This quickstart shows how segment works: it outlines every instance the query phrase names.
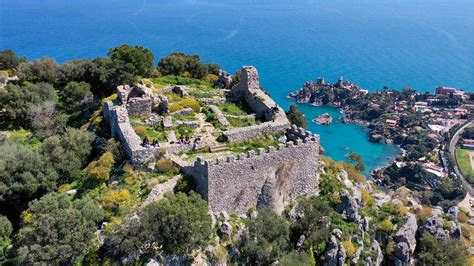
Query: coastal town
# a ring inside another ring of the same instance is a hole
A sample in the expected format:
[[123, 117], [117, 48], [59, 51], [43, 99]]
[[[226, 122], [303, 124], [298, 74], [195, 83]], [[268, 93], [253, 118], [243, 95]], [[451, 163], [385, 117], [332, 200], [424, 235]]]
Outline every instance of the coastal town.
[[[436, 88], [434, 93], [421, 93], [409, 88], [405, 88], [400, 91], [385, 88], [380, 91], [370, 92], [346, 80], [341, 77], [336, 83], [326, 83], [323, 78], [319, 78], [314, 82], [306, 82], [300, 90], [289, 94], [289, 98], [293, 98], [300, 103], [308, 103], [318, 105], [330, 105], [340, 109], [344, 114], [340, 122], [347, 123], [358, 123], [369, 129], [368, 139], [373, 142], [399, 145], [403, 153], [386, 167], [380, 168], [371, 173], [374, 180], [377, 184], [387, 187], [397, 187], [404, 186], [422, 192], [432, 204], [441, 204], [461, 196], [464, 189], [472, 194], [471, 182], [473, 182], [472, 169], [474, 165], [472, 158], [473, 141], [471, 134], [461, 134], [465, 131], [471, 131], [474, 114], [474, 94], [465, 92], [461, 90], [441, 86]], [[452, 184], [447, 187], [446, 182]], [[451, 189], [454, 187], [463, 189]]]

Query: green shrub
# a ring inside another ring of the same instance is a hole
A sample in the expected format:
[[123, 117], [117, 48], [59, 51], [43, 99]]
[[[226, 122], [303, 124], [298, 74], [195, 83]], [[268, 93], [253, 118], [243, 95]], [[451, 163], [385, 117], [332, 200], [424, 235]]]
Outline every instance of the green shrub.
[[200, 111], [200, 107], [201, 107], [198, 101], [194, 98], [187, 98], [180, 101], [180, 105], [186, 108], [190, 108], [194, 110], [193, 111], [197, 113], [198, 112]]
[[184, 108], [182, 105], [175, 103], [171, 103], [169, 106], [169, 112], [171, 113], [175, 112]]
[[133, 128], [136, 134], [142, 139], [146, 137], [147, 135], [147, 130], [145, 126], [138, 126]]
[[163, 174], [174, 175], [178, 173], [178, 169], [175, 165], [173, 161], [169, 159], [161, 159], [156, 162], [156, 171], [159, 173]]

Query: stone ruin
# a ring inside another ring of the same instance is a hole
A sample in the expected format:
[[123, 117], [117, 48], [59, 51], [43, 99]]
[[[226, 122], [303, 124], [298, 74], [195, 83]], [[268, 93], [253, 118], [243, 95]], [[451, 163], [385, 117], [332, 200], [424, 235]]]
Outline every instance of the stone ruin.
[[117, 87], [117, 94], [122, 104], [126, 106], [129, 115], [135, 117], [146, 117], [150, 116], [153, 112], [162, 113], [168, 111], [168, 101], [166, 97], [162, 95], [155, 95], [150, 89], [143, 85], [138, 84], [131, 87], [128, 85], [122, 85]]
[[[236, 102], [244, 101], [262, 123], [256, 125], [225, 130], [222, 134], [226, 142], [237, 142], [257, 138], [265, 134], [278, 132], [285, 133], [285, 139], [289, 141], [278, 146], [229, 157], [211, 162], [199, 158], [191, 165], [180, 165], [182, 172], [192, 177], [197, 185], [198, 192], [207, 200], [212, 211], [217, 212], [222, 211], [244, 213], [253, 207], [262, 208], [271, 208], [281, 213], [286, 203], [304, 195], [312, 195], [318, 193], [319, 136], [290, 124], [283, 109], [276, 104], [260, 87], [258, 73], [255, 67], [247, 66], [241, 68], [241, 81], [227, 92], [227, 101]], [[143, 146], [142, 142], [131, 126], [128, 116], [141, 117], [151, 117], [168, 112], [168, 100], [164, 95], [154, 94], [152, 90], [142, 85], [129, 86], [125, 85], [117, 88], [118, 99], [104, 103], [103, 109], [104, 117], [110, 124], [112, 136], [121, 140], [124, 149], [135, 167], [154, 169], [155, 160], [160, 148], [152, 146]], [[168, 154], [196, 148], [192, 145], [165, 145]], [[186, 93], [184, 88], [170, 87], [165, 89]], [[228, 85], [232, 86], [233, 78], [229, 75], [225, 75]], [[166, 119], [170, 115], [165, 115], [162, 120], [165, 126]], [[219, 113], [218, 107], [210, 108]]]
[[199, 193], [207, 200], [212, 211], [217, 212], [227, 211], [225, 212], [246, 213], [251, 207], [262, 208], [271, 208], [279, 214], [283, 211], [285, 204], [303, 195], [313, 195], [318, 193], [318, 178], [317, 174], [319, 165], [318, 155], [319, 151], [319, 135], [313, 135], [304, 139], [297, 138], [284, 144], [280, 144], [276, 147], [262, 148], [257, 151], [250, 151], [246, 154], [241, 154], [236, 157], [232, 156], [211, 161], [204, 161], [199, 157], [193, 166], [183, 169], [185, 173], [194, 177]]
[[286, 116], [285, 111], [277, 105], [275, 101], [261, 89], [259, 82], [259, 76], [256, 68], [252, 66], [244, 66], [241, 70], [241, 81], [230, 90], [227, 100], [233, 102], [237, 102], [244, 101], [250, 108], [255, 113], [256, 117], [264, 121], [263, 123], [256, 125], [246, 127], [229, 129], [223, 132], [224, 139], [230, 142], [236, 142], [256, 138], [268, 133], [277, 132], [284, 130], [290, 126], [290, 123]]

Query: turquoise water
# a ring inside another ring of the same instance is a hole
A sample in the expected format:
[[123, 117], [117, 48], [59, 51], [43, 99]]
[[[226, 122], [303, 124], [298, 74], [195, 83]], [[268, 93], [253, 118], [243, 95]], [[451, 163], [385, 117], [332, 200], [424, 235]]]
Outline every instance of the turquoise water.
[[[151, 49], [157, 58], [168, 54], [174, 50], [200, 54], [207, 61], [219, 62], [225, 69], [233, 72], [243, 65], [254, 65], [258, 67], [262, 85], [285, 108], [291, 102], [284, 97], [290, 92], [297, 89], [305, 81], [321, 76], [332, 82], [342, 75], [372, 91], [388, 86], [392, 88], [412, 87], [422, 91], [432, 90], [439, 85], [452, 86], [474, 92], [474, 0], [296, 0], [292, 1], [184, 0], [165, 1], [159, 0], [77, 0], [73, 1], [55, 0], [0, 0], [0, 49], [11, 48], [30, 59], [34, 59], [48, 55], [60, 61], [86, 57], [105, 56], [108, 48], [124, 43], [141, 45]], [[331, 157], [341, 160], [347, 151], [341, 150], [340, 146], [346, 146], [365, 157], [368, 167], [372, 168], [387, 161], [386, 157], [393, 156], [393, 146], [371, 144], [366, 141], [367, 137], [363, 129], [355, 125], [336, 124], [322, 128], [311, 124], [310, 129], [320, 134], [324, 146]], [[301, 106], [310, 120], [325, 108]]]

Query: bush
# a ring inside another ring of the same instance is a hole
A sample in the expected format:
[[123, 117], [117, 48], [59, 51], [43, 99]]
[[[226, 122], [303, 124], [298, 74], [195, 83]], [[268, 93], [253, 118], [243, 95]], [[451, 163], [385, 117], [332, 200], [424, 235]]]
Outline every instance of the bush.
[[171, 103], [169, 106], [169, 112], [171, 113], [175, 112], [184, 108], [182, 105], [175, 103]]
[[387, 233], [391, 233], [393, 229], [394, 225], [393, 224], [390, 220], [391, 219], [384, 219], [384, 220], [376, 224], [376, 227], [377, 229]]
[[115, 162], [113, 156], [114, 155], [110, 152], [105, 152], [99, 159], [99, 160], [91, 162], [88, 166], [86, 170], [88, 175], [90, 177], [103, 182], [108, 181]]
[[3, 246], [8, 245], [10, 238], [10, 236], [13, 231], [12, 225], [11, 224], [7, 217], [0, 215], [0, 256], [1, 254], [1, 250], [5, 247]]
[[269, 209], [261, 209], [258, 214], [257, 218], [252, 220], [247, 220], [249, 236], [249, 240], [244, 243], [241, 243], [241, 250], [243, 257], [252, 265], [259, 265], [261, 264], [268, 265], [279, 259], [288, 249], [289, 237], [289, 227], [288, 222]]
[[356, 252], [356, 248], [354, 244], [349, 240], [344, 240], [346, 241], [342, 241], [342, 245], [344, 246], [346, 253], [348, 257], [352, 257], [354, 256]]
[[130, 193], [127, 189], [122, 189], [120, 190], [110, 190], [103, 195], [98, 201], [103, 207], [108, 209], [114, 213], [115, 215], [119, 214], [119, 212], [124, 210], [124, 209], [129, 207], [132, 203], [132, 197]]
[[145, 126], [138, 126], [133, 128], [136, 134], [142, 139], [146, 137], [147, 135], [147, 130]]
[[178, 173], [178, 172], [177, 168], [172, 160], [168, 159], [161, 159], [156, 162], [156, 170], [158, 173], [165, 174], [174, 175]]
[[183, 255], [195, 249], [207, 246], [212, 234], [212, 222], [211, 217], [208, 212], [208, 204], [198, 194], [191, 192], [189, 196], [183, 193], [177, 193], [175, 194], [167, 193], [163, 199], [153, 202], [141, 209], [139, 222], [133, 222], [121, 227], [121, 230], [115, 230], [111, 236], [107, 246], [108, 251], [114, 256], [128, 256], [133, 253], [138, 251], [152, 256], [157, 255], [158, 250], [152, 247], [160, 247], [159, 250], [171, 255]]
[[198, 101], [194, 98], [187, 98], [180, 101], [180, 105], [184, 107], [185, 108], [189, 108], [193, 109], [194, 112], [198, 113], [200, 111], [200, 107], [201, 107]]
[[286, 112], [286, 114], [290, 122], [291, 123], [296, 125], [299, 127], [303, 127], [304, 129], [307, 125], [307, 121], [304, 115], [301, 111], [297, 109], [296, 105], [292, 104], [288, 112]]

